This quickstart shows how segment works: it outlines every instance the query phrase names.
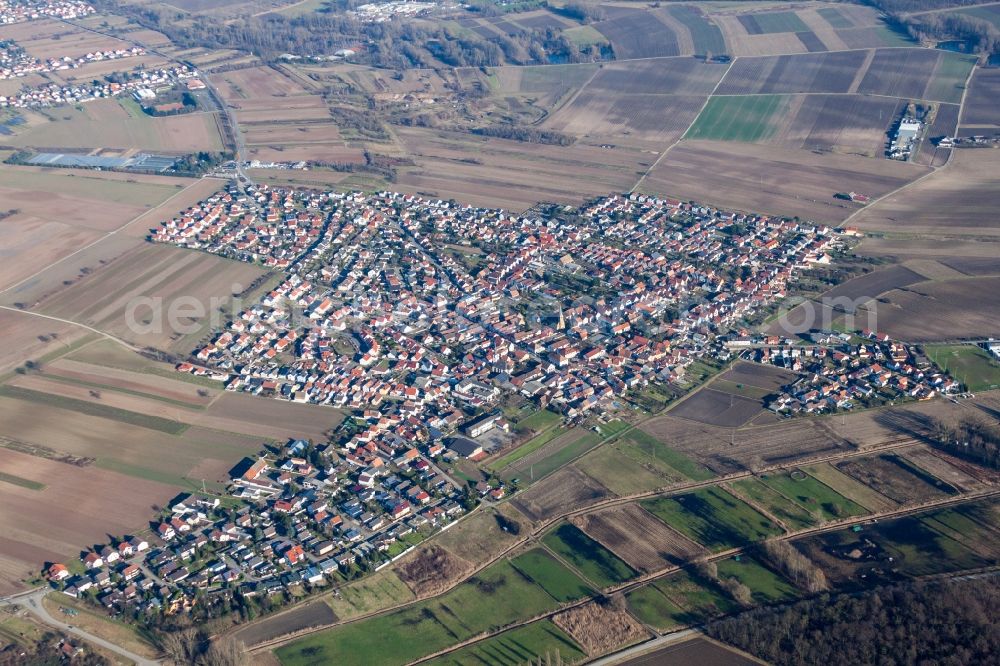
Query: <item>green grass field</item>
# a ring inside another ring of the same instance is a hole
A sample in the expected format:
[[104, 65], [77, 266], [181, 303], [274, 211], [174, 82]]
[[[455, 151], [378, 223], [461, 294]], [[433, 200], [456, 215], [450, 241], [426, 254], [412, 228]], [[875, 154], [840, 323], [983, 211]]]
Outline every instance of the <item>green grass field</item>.
[[979, 391], [1000, 387], [1000, 364], [986, 350], [974, 345], [927, 345], [924, 349], [929, 358], [972, 391]]
[[791, 529], [796, 530], [816, 525], [819, 521], [816, 516], [756, 478], [747, 478], [732, 483], [732, 487], [740, 494], [761, 506]]
[[617, 495], [629, 495], [648, 490], [653, 490], [668, 485], [677, 478], [654, 473], [632, 458], [622, 454], [615, 445], [605, 445], [594, 450], [576, 462], [575, 466], [597, 480]]
[[796, 588], [778, 574], [767, 568], [757, 561], [745, 555], [738, 559], [732, 558], [717, 562], [718, 571], [720, 578], [735, 578], [749, 588], [753, 595], [753, 600], [758, 603], [766, 604], [789, 600], [798, 596], [798, 592]]
[[845, 474], [827, 462], [803, 468], [806, 472], [837, 492], [871, 511], [891, 510], [898, 504], [850, 476]]
[[824, 7], [817, 10], [818, 14], [835, 29], [847, 29], [853, 27], [853, 23], [842, 14], [838, 9], [830, 7]]
[[841, 495], [816, 479], [801, 472], [793, 474], [782, 474], [761, 476], [762, 482], [791, 500], [811, 513], [821, 516], [825, 521], [854, 516], [866, 515], [867, 511], [861, 506]]
[[550, 662], [568, 664], [581, 661], [587, 656], [574, 641], [549, 620], [543, 620], [510, 631], [459, 650], [442, 657], [425, 662], [429, 666], [517, 666], [535, 661], [542, 656], [548, 655]]
[[642, 506], [672, 527], [713, 551], [720, 551], [758, 541], [782, 533], [778, 526], [747, 504], [721, 488], [711, 487], [681, 495], [651, 499], [641, 502]]
[[532, 431], [539, 432], [560, 422], [562, 418], [559, 414], [546, 409], [537, 411], [523, 419], [518, 421], [515, 426], [515, 431], [519, 433]]
[[597, 30], [591, 26], [585, 25], [565, 30], [562, 34], [574, 44], [578, 47], [585, 47], [597, 44], [606, 44], [608, 41], [606, 37]]
[[707, 104], [684, 137], [688, 139], [708, 139], [712, 140], [754, 142], [766, 139], [773, 135], [777, 127], [776, 121], [787, 106], [788, 96], [782, 95], [743, 95], [739, 96], [717, 96], [710, 98]]
[[655, 587], [651, 585], [646, 585], [626, 594], [626, 600], [631, 610], [639, 620], [661, 631], [665, 631], [679, 626], [680, 622], [679, 618], [684, 617], [684, 611], [676, 604], [666, 597]]
[[37, 491], [45, 488], [45, 484], [8, 473], [0, 472], [0, 482], [6, 483]]
[[653, 582], [653, 586], [657, 589], [681, 609], [681, 613], [670, 618], [680, 624], [693, 624], [737, 610], [738, 606], [713, 582], [699, 579], [683, 571]]
[[[602, 439], [595, 433], [578, 429], [578, 437], [564, 446], [532, 464], [534, 476], [536, 481], [564, 466], [573, 460], [599, 445]], [[520, 478], [522, 482], [528, 482], [529, 470], [523, 469], [516, 472], [510, 471], [504, 476]]]
[[791, 32], [804, 32], [809, 31], [808, 27], [796, 13], [791, 11], [784, 11], [780, 12], [770, 12], [754, 14], [751, 16], [753, 20], [761, 30], [762, 34], [782, 33]]
[[678, 474], [683, 478], [698, 481], [708, 480], [716, 476], [709, 469], [674, 450], [652, 435], [640, 429], [634, 429], [622, 438], [617, 444], [624, 453], [641, 462], [651, 462], [669, 475]]
[[340, 589], [340, 597], [327, 597], [326, 601], [338, 618], [342, 620], [378, 610], [413, 599], [414, 595], [409, 589], [389, 567], [374, 574], [352, 582]]
[[965, 89], [965, 84], [969, 74], [977, 60], [976, 56], [947, 52], [942, 52], [940, 59], [931, 79], [926, 88], [925, 96], [929, 99], [953, 103], [960, 103]]
[[502, 469], [536, 451], [566, 431], [560, 428], [551, 428], [534, 437], [507, 454], [489, 464], [489, 468], [497, 470]]
[[542, 539], [542, 543], [569, 563], [600, 588], [604, 588], [631, 579], [638, 573], [610, 551], [571, 524], [564, 524], [549, 533]]
[[511, 564], [520, 572], [539, 585], [555, 599], [560, 602], [575, 600], [593, 594], [594, 590], [584, 583], [582, 579], [558, 561], [544, 549], [536, 547], [511, 560]]
[[296, 665], [336, 663], [341, 666], [380, 664], [404, 664], [479, 634], [555, 608], [558, 604], [542, 588], [530, 582], [505, 561], [490, 567], [443, 596], [394, 612], [334, 628], [308, 637], [279, 648], [275, 653], [282, 664]]

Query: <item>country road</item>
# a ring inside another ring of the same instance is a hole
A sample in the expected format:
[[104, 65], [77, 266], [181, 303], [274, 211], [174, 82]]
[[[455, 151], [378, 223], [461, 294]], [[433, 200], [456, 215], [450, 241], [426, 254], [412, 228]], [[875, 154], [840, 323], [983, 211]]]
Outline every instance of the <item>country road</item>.
[[74, 635], [84, 640], [121, 656], [132, 661], [138, 666], [159, 666], [162, 662], [158, 660], [152, 660], [141, 656], [52, 616], [41, 602], [50, 591], [48, 588], [40, 588], [26, 593], [0, 598], [0, 607], [7, 606], [18, 606], [27, 610], [44, 623], [65, 633]]

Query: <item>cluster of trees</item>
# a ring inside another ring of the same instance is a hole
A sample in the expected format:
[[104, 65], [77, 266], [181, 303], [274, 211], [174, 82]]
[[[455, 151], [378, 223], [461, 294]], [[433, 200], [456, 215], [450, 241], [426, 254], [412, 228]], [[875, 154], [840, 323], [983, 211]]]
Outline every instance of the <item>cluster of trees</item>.
[[551, 6], [552, 11], [559, 13], [582, 23], [589, 23], [603, 20], [607, 17], [604, 8], [595, 2], [583, 2], [576, 0], [572, 0], [559, 7]]
[[226, 151], [219, 152], [201, 151], [181, 157], [173, 166], [173, 171], [180, 173], [202, 174], [213, 169], [224, 162], [234, 158], [233, 153]]
[[765, 558], [795, 584], [810, 593], [816, 593], [826, 590], [829, 586], [825, 575], [822, 570], [787, 541], [769, 540], [764, 542], [761, 547]]
[[574, 142], [574, 137], [557, 131], [543, 130], [534, 127], [511, 125], [496, 125], [473, 129], [473, 133], [483, 136], [515, 140], [530, 143], [566, 146]]
[[0, 650], [0, 666], [22, 666], [27, 663], [36, 666], [57, 666], [63, 664], [71, 666], [107, 666], [111, 663], [102, 656], [86, 649], [80, 654], [67, 658], [59, 647], [61, 637], [54, 633], [49, 632], [43, 635], [36, 644], [28, 647], [13, 643]]
[[992, 469], [1000, 469], [1000, 429], [996, 426], [977, 419], [965, 419], [956, 426], [936, 419], [932, 427], [932, 440], [937, 447], [953, 455]]
[[952, 39], [967, 42], [973, 52], [989, 56], [1000, 52], [1000, 30], [989, 21], [963, 14], [948, 12], [925, 14], [914, 16], [912, 12], [920, 12], [979, 4], [981, 0], [866, 0], [868, 4], [886, 13], [890, 22], [918, 41], [945, 40]]
[[365, 23], [333, 10], [290, 17], [277, 14], [238, 17], [228, 21], [196, 21], [163, 5], [116, 4], [110, 0], [98, 0], [97, 5], [103, 10], [125, 15], [143, 25], [161, 32], [180, 46], [231, 49], [251, 52], [267, 60], [289, 52], [301, 55], [329, 55], [342, 48], [361, 49], [356, 58], [379, 67], [394, 69], [432, 66], [436, 60], [450, 66], [494, 66], [509, 62], [517, 64], [559, 62], [577, 62], [602, 58], [600, 47], [580, 49], [557, 30], [537, 30], [487, 39], [468, 32], [453, 32], [442, 25], [430, 22], [389, 21], [382, 23]]
[[858, 594], [836, 596], [824, 595], [784, 607], [756, 609], [710, 624], [706, 630], [710, 636], [740, 648], [772, 664], [823, 664], [827, 666], [878, 664], [889, 666], [908, 664], [944, 664], [956, 666], [993, 663], [1000, 652], [1000, 625], [995, 621], [996, 609], [1000, 607], [1000, 582], [995, 577], [975, 580], [937, 582], [878, 588]]
[[717, 585], [739, 604], [745, 608], [753, 607], [754, 603], [752, 595], [752, 590], [746, 585], [734, 577], [720, 577], [716, 562], [706, 562], [699, 565], [696, 570], [696, 574], [700, 577], [709, 581]]
[[244, 645], [231, 638], [222, 638], [212, 641], [205, 630], [191, 627], [163, 634], [158, 637], [159, 646], [176, 665], [195, 666], [240, 666], [245, 663], [248, 657]]

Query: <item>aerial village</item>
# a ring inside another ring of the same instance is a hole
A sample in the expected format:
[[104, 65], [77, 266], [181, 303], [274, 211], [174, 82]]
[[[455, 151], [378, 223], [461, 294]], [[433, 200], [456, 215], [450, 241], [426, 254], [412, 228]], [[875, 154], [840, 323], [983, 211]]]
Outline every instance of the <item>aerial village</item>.
[[56, 58], [50, 58], [43, 62], [33, 57], [13, 42], [0, 42], [0, 80], [23, 77], [33, 73], [42, 73], [80, 68], [83, 64], [140, 56], [145, 54], [145, 50], [137, 46], [126, 48], [90, 52], [78, 57], [65, 56]]
[[869, 330], [860, 342], [829, 332], [812, 341], [748, 335], [745, 323], [784, 297], [799, 273], [839, 252], [846, 234], [798, 221], [728, 211], [636, 194], [607, 196], [578, 209], [556, 208], [554, 214], [522, 215], [393, 193], [339, 193], [232, 185], [151, 231], [149, 239], [280, 269], [281, 281], [258, 302], [239, 307], [230, 321], [176, 370], [216, 379], [232, 391], [344, 410], [351, 415], [326, 442], [295, 440], [266, 450], [233, 471], [228, 498], [202, 494], [179, 498], [156, 519], [151, 540], [129, 535], [84, 552], [78, 565], [52, 564], [47, 577], [67, 595], [91, 597], [113, 613], [179, 612], [195, 603], [231, 603], [234, 596], [291, 598], [382, 567], [480, 503], [497, 501], [518, 490], [493, 478], [464, 484], [446, 471], [448, 461], [481, 459], [511, 442], [501, 403], [512, 394], [562, 415], [567, 422], [599, 424], [629, 390], [654, 382], [680, 382], [696, 359], [746, 359], [787, 368], [801, 377], [782, 391], [771, 408], [785, 414], [845, 410], [886, 389], [901, 399], [919, 399], [960, 388], [952, 379], [914, 358], [914, 351]]
[[80, 0], [0, 0], [0, 25], [18, 23], [43, 18], [68, 19], [82, 18], [95, 12], [95, 8], [88, 3]]

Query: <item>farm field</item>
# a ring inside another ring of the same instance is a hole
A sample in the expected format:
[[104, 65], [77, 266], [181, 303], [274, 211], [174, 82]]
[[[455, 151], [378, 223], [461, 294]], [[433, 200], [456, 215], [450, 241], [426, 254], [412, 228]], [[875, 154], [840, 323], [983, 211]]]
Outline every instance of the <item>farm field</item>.
[[836, 192], [854, 191], [867, 193], [874, 198], [887, 193], [927, 173], [927, 168], [911, 164], [844, 155], [818, 155], [809, 152], [741, 143], [685, 140], [672, 149], [637, 187], [641, 192], [670, 196], [681, 196], [741, 210], [749, 210], [786, 216], [797, 216], [823, 223], [838, 224], [857, 210], [855, 204], [834, 199]]
[[883, 511], [889, 511], [897, 507], [898, 503], [888, 498], [850, 476], [845, 474], [829, 463], [823, 463], [818, 465], [807, 466], [803, 468], [808, 474], [844, 496], [852, 500], [872, 512]]
[[50, 354], [57, 354], [67, 350], [85, 334], [80, 328], [63, 323], [44, 320], [26, 313], [10, 310], [0, 310], [0, 330], [4, 331], [5, 346], [0, 353], [0, 378], [26, 361], [43, 358]]
[[200, 150], [218, 151], [223, 148], [214, 113], [198, 112], [181, 115], [162, 117], [149, 116], [127, 100], [93, 100], [77, 107], [64, 107], [34, 111], [29, 114], [38, 114], [44, 121], [13, 137], [5, 137], [5, 142], [18, 147], [41, 149], [91, 149], [100, 148], [122, 150], [135, 149], [176, 154], [196, 152]]
[[719, 380], [727, 381], [733, 383], [749, 385], [773, 392], [795, 381], [799, 377], [796, 373], [778, 368], [773, 366], [741, 361], [737, 363], [730, 369], [718, 376]]
[[870, 52], [861, 50], [816, 54], [738, 58], [726, 74], [716, 93], [722, 95], [777, 94], [804, 93], [841, 93], [856, 92], [851, 88], [860, 71], [866, 67], [871, 56]]
[[435, 543], [456, 556], [477, 566], [481, 566], [517, 540], [517, 536], [503, 530], [497, 520], [497, 512], [508, 521], [524, 525], [528, 521], [508, 502], [489, 510], [482, 510], [462, 520], [461, 522], [435, 538]]
[[540, 484], [521, 493], [511, 501], [515, 508], [534, 522], [547, 520], [571, 508], [581, 508], [611, 496], [611, 492], [599, 483], [574, 467], [570, 466], [560, 470]]
[[876, 94], [913, 99], [929, 99], [935, 101], [956, 103], [961, 101], [965, 80], [974, 63], [968, 56], [942, 51], [923, 49], [888, 49], [877, 51], [864, 77], [857, 88], [857, 92], [864, 94]]
[[760, 413], [763, 408], [762, 402], [758, 399], [749, 398], [717, 390], [713, 388], [703, 388], [670, 410], [670, 416], [687, 419], [708, 425], [724, 427], [738, 427], [744, 425]]
[[747, 95], [743, 96], [712, 96], [695, 122], [687, 132], [684, 138], [726, 141], [743, 141], [752, 142], [769, 138], [777, 129], [771, 118], [782, 115], [788, 102], [787, 98], [779, 95]]
[[573, 520], [574, 524], [586, 534], [609, 549], [634, 569], [645, 572], [657, 571], [671, 564], [681, 564], [706, 551], [702, 547], [672, 529], [636, 504], [627, 504], [586, 514]]
[[732, 490], [739, 496], [751, 501], [791, 529], [800, 529], [813, 526], [819, 522], [818, 517], [805, 508], [766, 484], [759, 477], [738, 480], [731, 484]]
[[578, 599], [593, 594], [594, 590], [575, 574], [558, 561], [543, 548], [535, 547], [511, 560], [511, 565], [527, 578], [540, 586], [557, 601], [564, 602]]
[[656, 158], [638, 151], [624, 148], [609, 149], [579, 143], [568, 146], [533, 144], [423, 128], [399, 128], [394, 130], [408, 154], [412, 155], [418, 167], [401, 169], [393, 189], [407, 193], [419, 193], [443, 199], [453, 198], [476, 205], [505, 207], [513, 211], [523, 211], [541, 201], [572, 204], [582, 202], [586, 197], [629, 189]]
[[613, 444], [607, 444], [598, 448], [574, 463], [574, 466], [599, 482], [617, 495], [629, 495], [639, 492], [666, 487], [679, 480], [679, 475], [670, 476], [661, 472], [650, 464], [643, 464], [623, 453]]
[[507, 632], [426, 662], [430, 666], [466, 666], [470, 664], [476, 664], [504, 666], [518, 666], [546, 654], [559, 663], [573, 663], [584, 658], [585, 654], [575, 642], [550, 620], [543, 620]]
[[639, 505], [669, 525], [710, 550], [718, 551], [763, 539], [781, 533], [780, 529], [764, 516], [747, 504], [720, 488], [711, 487], [680, 495], [643, 500]]
[[[576, 458], [600, 445], [601, 439], [596, 433], [579, 428], [574, 428], [551, 439], [543, 446], [520, 458], [502, 470], [502, 477], [509, 479], [518, 478], [528, 483], [542, 478], [554, 472]], [[552, 431], [548, 431], [538, 436], [543, 439], [548, 439]]]
[[294, 609], [249, 625], [235, 634], [236, 639], [249, 646], [269, 641], [299, 630], [330, 624], [338, 620], [330, 606], [322, 601], [318, 600]]
[[[44, 300], [38, 308], [43, 313], [84, 323], [136, 344], [188, 354], [213, 327], [213, 318], [218, 323], [221, 315], [232, 311], [234, 297], [266, 272], [252, 265], [166, 246], [145, 244], [102, 266], [73, 285]], [[175, 317], [176, 325], [170, 325], [171, 304], [183, 296], [187, 302], [194, 298], [200, 306], [200, 313], [185, 306]], [[161, 311], [153, 312], [152, 308], [129, 305], [137, 298], [161, 298], [164, 305]], [[194, 316], [179, 316], [191, 312]]]
[[624, 455], [632, 458], [644, 465], [651, 465], [662, 474], [680, 480], [687, 479], [699, 481], [710, 479], [715, 475], [711, 470], [672, 448], [666, 443], [655, 436], [641, 429], [634, 429], [615, 442], [614, 446]]
[[971, 391], [979, 391], [1000, 388], [1000, 364], [987, 352], [983, 348], [973, 345], [929, 345], [924, 347], [926, 354], [937, 364], [959, 380]]
[[682, 571], [653, 582], [651, 586], [655, 588], [682, 611], [669, 619], [681, 624], [697, 624], [713, 617], [734, 611], [739, 607], [715, 584], [687, 571]]
[[415, 598], [412, 592], [391, 568], [387, 568], [348, 584], [340, 588], [341, 597], [329, 596], [325, 600], [340, 621], [410, 601]]
[[540, 588], [527, 581], [507, 561], [492, 566], [443, 596], [394, 612], [315, 634], [277, 649], [275, 654], [284, 665], [330, 663], [331, 659], [340, 664], [369, 664], [377, 653], [379, 662], [387, 664], [403, 664], [485, 631], [554, 608], [557, 603]]
[[966, 98], [960, 122], [963, 127], [975, 127], [994, 128], [1000, 126], [1000, 113], [996, 101], [1000, 95], [1000, 70], [992, 68], [976, 68], [970, 83], [969, 93]]
[[679, 41], [683, 38], [663, 22], [657, 19], [655, 14], [641, 10], [629, 10], [593, 25], [611, 44], [614, 49], [617, 58], [621, 60], [682, 55]]
[[881, 494], [900, 504], [913, 503], [942, 498], [956, 493], [955, 489], [948, 484], [900, 457], [892, 454], [886, 454], [868, 458], [859, 458], [837, 463], [835, 467], [872, 488]]
[[718, 571], [720, 578], [734, 578], [750, 588], [754, 601], [761, 604], [770, 604], [794, 599], [799, 594], [796, 588], [780, 575], [765, 566], [757, 560], [749, 556], [742, 555], [717, 562]]
[[[6, 430], [0, 443], [0, 473], [29, 481], [35, 485], [7, 483], [0, 484], [0, 494], [4, 508], [0, 515], [0, 569], [4, 574], [0, 579], [0, 595], [25, 589], [24, 581], [37, 576], [41, 563], [73, 560], [82, 545], [105, 541], [107, 534], [135, 533], [147, 529], [150, 505], [164, 503], [177, 494], [177, 487], [155, 481], [132, 477], [91, 465], [82, 467], [17, 451], [18, 440]], [[126, 489], [130, 500], [126, 502], [107, 492], [108, 487]], [[8, 402], [3, 398], [1, 409], [5, 412]], [[66, 506], [74, 506], [74, 512], [66, 512]], [[5, 424], [10, 422], [6, 413], [2, 418]], [[57, 443], [47, 440], [45, 444], [52, 446]]]
[[599, 588], [603, 589], [626, 581], [636, 576], [637, 572], [612, 552], [590, 537], [576, 526], [564, 522], [541, 539], [544, 546], [568, 563]]
[[801, 506], [812, 514], [818, 516], [823, 521], [835, 520], [867, 514], [864, 508], [841, 495], [818, 480], [799, 470], [795, 470], [789, 473], [761, 476], [761, 482]]

